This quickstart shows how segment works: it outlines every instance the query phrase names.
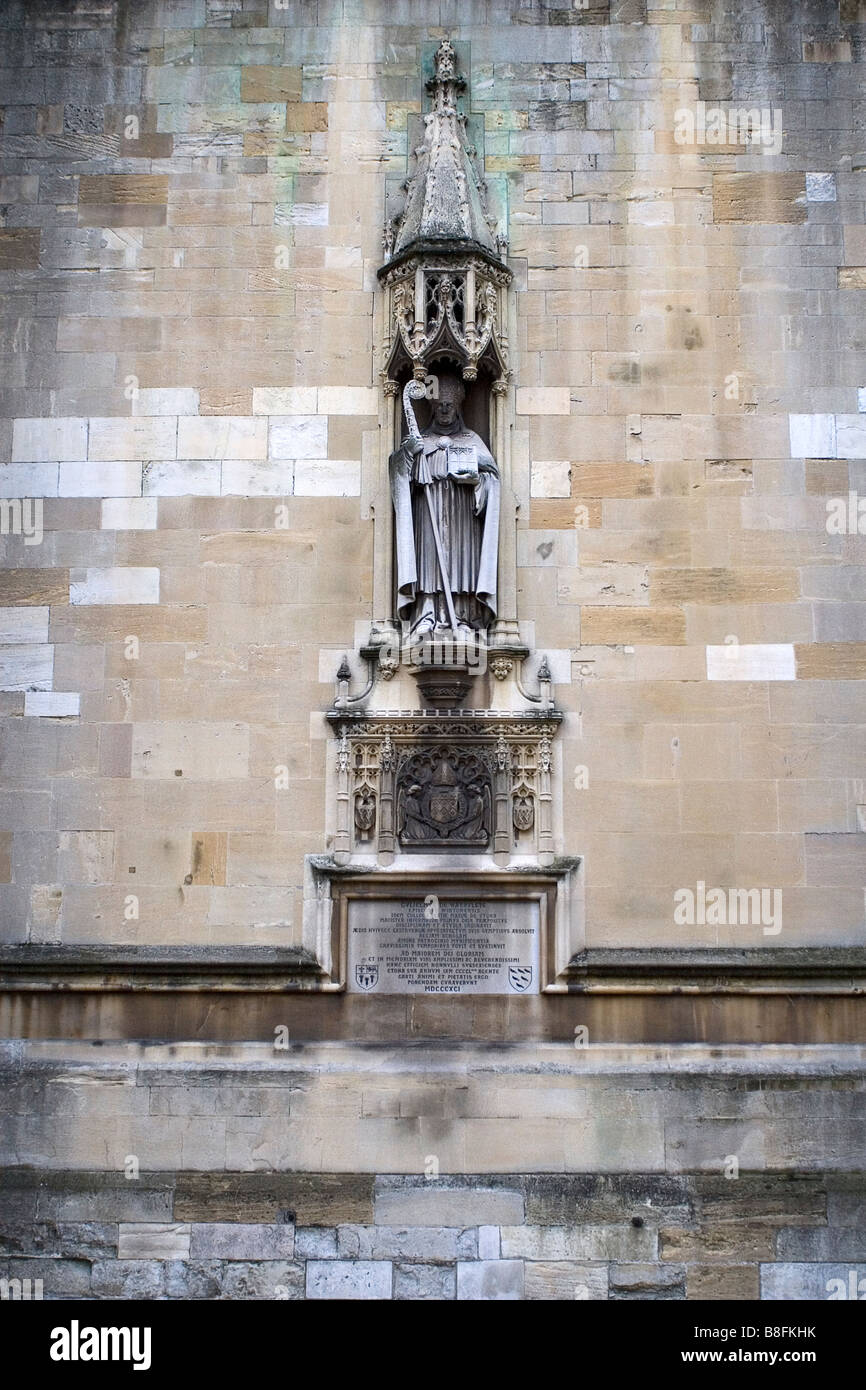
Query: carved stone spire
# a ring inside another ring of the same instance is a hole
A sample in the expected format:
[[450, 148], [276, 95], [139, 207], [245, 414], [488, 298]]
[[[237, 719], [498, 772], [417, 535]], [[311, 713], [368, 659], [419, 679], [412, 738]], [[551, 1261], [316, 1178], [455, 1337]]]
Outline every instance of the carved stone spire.
[[394, 394], [408, 373], [423, 381], [438, 363], [458, 369], [466, 382], [484, 376], [498, 393], [506, 389], [508, 377], [506, 291], [513, 278], [505, 260], [505, 237], [499, 235], [487, 208], [487, 188], [476, 164], [476, 152], [467, 138], [465, 115], [458, 110], [458, 97], [467, 85], [457, 70], [455, 50], [448, 39], [443, 39], [434, 58], [434, 74], [426, 83], [432, 106], [424, 118], [424, 141], [414, 150], [415, 164], [406, 184], [402, 210], [387, 217], [384, 240], [386, 261], [377, 273], [389, 296], [382, 379], [386, 393]]
[[433, 101], [431, 109], [424, 119], [424, 142], [415, 151], [416, 164], [413, 177], [408, 181], [405, 208], [396, 221], [393, 243], [388, 249], [389, 260], [403, 257], [418, 249], [433, 250], [444, 244], [450, 249], [474, 247], [501, 262], [501, 250], [487, 213], [486, 188], [475, 164], [476, 152], [467, 139], [465, 115], [458, 110], [458, 97], [467, 84], [457, 71], [455, 51], [447, 38], [442, 40], [434, 60], [434, 75], [426, 84]]

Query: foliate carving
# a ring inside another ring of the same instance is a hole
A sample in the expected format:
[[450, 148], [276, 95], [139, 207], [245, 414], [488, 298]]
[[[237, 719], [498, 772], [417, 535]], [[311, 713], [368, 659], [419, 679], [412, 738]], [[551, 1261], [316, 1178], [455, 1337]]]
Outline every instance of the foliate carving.
[[496, 761], [498, 770], [504, 772], [508, 770], [510, 763], [510, 753], [508, 745], [504, 735], [500, 733], [497, 739], [496, 750]]
[[348, 772], [349, 764], [349, 749], [347, 736], [344, 729], [341, 736], [337, 754], [337, 771], [342, 774]]
[[491, 830], [491, 774], [485, 760], [475, 752], [455, 746], [434, 747], [408, 754], [401, 763], [397, 781], [397, 825], [400, 844], [405, 848], [485, 848], [489, 842]]
[[489, 659], [488, 666], [495, 679], [499, 681], [505, 680], [511, 672], [513, 668], [513, 660], [507, 657], [499, 656]]
[[456, 71], [456, 53], [450, 41], [446, 36], [441, 42], [434, 59], [434, 66], [436, 79], [441, 82], [454, 79]]
[[397, 658], [393, 656], [380, 656], [379, 661], [379, 673], [382, 679], [389, 682], [396, 674], [399, 668], [399, 662]]
[[550, 739], [546, 734], [540, 741], [538, 754], [539, 762], [539, 767], [542, 772], [549, 773], [551, 769], [552, 761], [552, 751]]
[[440, 738], [450, 741], [461, 739], [476, 741], [495, 741], [500, 738], [507, 742], [517, 739], [530, 739], [553, 738], [561, 720], [561, 715], [537, 720], [505, 717], [501, 711], [476, 711], [469, 717], [452, 718], [440, 713], [433, 715], [403, 715], [373, 714], [347, 721], [340, 713], [335, 714], [334, 721], [339, 727], [350, 731], [352, 740], [420, 740], [425, 743]]
[[380, 764], [382, 771], [387, 772], [393, 771], [395, 764], [395, 751], [390, 731], [386, 731], [382, 745], [380, 759]]

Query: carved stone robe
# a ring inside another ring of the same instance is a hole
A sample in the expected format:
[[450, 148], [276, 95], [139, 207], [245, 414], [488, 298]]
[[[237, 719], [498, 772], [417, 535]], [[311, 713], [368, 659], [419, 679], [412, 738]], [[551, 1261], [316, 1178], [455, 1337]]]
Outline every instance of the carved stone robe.
[[[432, 525], [424, 491], [428, 490], [432, 501], [457, 618], [475, 629], [486, 629], [496, 616], [496, 597], [500, 487], [497, 465], [479, 434], [466, 428], [460, 418], [449, 432], [431, 427], [423, 432], [423, 453], [413, 458], [406, 441], [391, 455], [390, 468], [395, 517], [398, 616], [411, 622], [416, 621], [425, 599], [444, 594]], [[453, 475], [460, 454], [453, 452], [471, 447], [476, 449], [479, 471], [475, 482], [457, 481]]]

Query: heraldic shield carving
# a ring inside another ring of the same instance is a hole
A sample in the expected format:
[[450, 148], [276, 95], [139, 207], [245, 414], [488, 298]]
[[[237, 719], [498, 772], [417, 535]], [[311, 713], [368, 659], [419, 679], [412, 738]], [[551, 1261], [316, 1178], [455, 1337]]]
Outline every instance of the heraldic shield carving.
[[397, 780], [397, 822], [399, 842], [406, 849], [422, 849], [438, 847], [485, 849], [489, 842], [491, 831], [491, 772], [484, 759], [474, 752], [459, 747], [445, 748], [440, 747], [418, 750], [405, 758], [400, 767]]

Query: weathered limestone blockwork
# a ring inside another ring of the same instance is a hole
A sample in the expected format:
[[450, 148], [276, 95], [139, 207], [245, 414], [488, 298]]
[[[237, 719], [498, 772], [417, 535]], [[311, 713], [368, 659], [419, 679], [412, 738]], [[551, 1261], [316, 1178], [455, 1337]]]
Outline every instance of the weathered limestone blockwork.
[[[862, 1212], [866, 1194], [861, 1143], [864, 1095], [861, 1059], [834, 1050], [832, 1077], [818, 1053], [790, 1048], [741, 1051], [724, 1063], [698, 1048], [690, 1059], [638, 1049], [574, 1049], [551, 1066], [532, 1052], [417, 1055], [389, 1072], [369, 1052], [299, 1050], [269, 1062], [264, 1047], [224, 1050], [120, 1048], [81, 1071], [81, 1048], [5, 1048], [9, 1085], [0, 1194], [4, 1213], [0, 1278], [42, 1278], [45, 1298], [299, 1299], [314, 1298], [474, 1300], [828, 1298], [836, 1280], [866, 1273]], [[43, 1099], [55, 1089], [63, 1094], [46, 1120]]]
[[[81, 952], [70, 991], [11, 986], [1, 1003], [9, 1034], [266, 1038], [290, 1014], [293, 1038], [540, 1040], [571, 1065], [573, 1029], [588, 1019], [593, 1042], [858, 1043], [864, 933], [866, 562], [866, 205], [861, 127], [864, 3], [805, 0], [588, 0], [367, 0], [367, 4], [248, 0], [4, 0], [0, 23], [0, 942]], [[322, 1105], [349, 1118], [316, 1139], [323, 1080], [286, 1092], [244, 1081], [211, 1055], [205, 1072], [87, 1087], [53, 1080], [16, 1113], [8, 1276], [45, 1278], [48, 1297], [824, 1298], [829, 1279], [863, 1270], [851, 1152], [861, 1096], [846, 1063], [775, 1085], [772, 1060], [753, 1087], [749, 1058], [729, 1054], [740, 1083], [677, 1091], [661, 1075], [634, 1089], [590, 1085], [476, 1076], [469, 1096], [415, 1075], [390, 1089], [362, 1066]], [[375, 1013], [322, 994], [303, 951], [305, 855], [330, 853], [324, 773], [336, 756], [322, 716], [343, 651], [355, 651], [377, 617], [373, 532], [384, 503], [383, 328], [379, 285], [386, 180], [402, 181], [426, 101], [420, 71], [447, 32], [467, 73], [466, 108], [512, 270], [507, 411], [516, 512], [517, 610], [527, 644], [549, 655], [562, 711], [556, 853], [582, 859], [586, 945], [564, 995], [520, 1001], [397, 1001]], [[780, 892], [773, 919], [676, 918], [676, 892]], [[214, 992], [200, 997], [144, 961], [144, 980], [124, 974], [135, 951], [192, 953]], [[254, 969], [238, 952], [295, 952], [242, 1010], [219, 973]], [[792, 982], [748, 953], [814, 947]], [[134, 1184], [104, 1176], [138, 1151], [143, 1175]], [[743, 1177], [718, 1178], [726, 1153], [741, 1154]], [[420, 1178], [428, 1153], [443, 1159], [439, 1183]], [[87, 950], [129, 953], [98, 968]], [[30, 1060], [12, 1054], [13, 1077], [30, 1078]]]

